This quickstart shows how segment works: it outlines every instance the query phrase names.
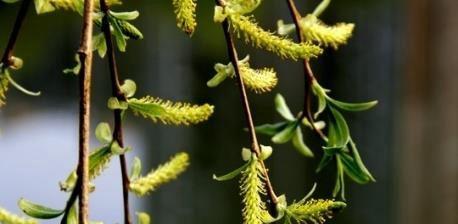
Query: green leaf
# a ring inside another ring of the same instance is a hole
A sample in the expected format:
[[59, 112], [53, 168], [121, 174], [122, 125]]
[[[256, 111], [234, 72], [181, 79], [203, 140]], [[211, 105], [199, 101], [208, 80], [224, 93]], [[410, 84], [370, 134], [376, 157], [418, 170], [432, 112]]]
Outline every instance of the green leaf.
[[136, 19], [139, 15], [139, 13], [138, 11], [124, 12], [117, 12], [109, 11], [109, 14], [114, 17], [121, 20], [132, 20]]
[[327, 104], [326, 103], [326, 94], [324, 89], [319, 85], [317, 81], [314, 81], [312, 85], [312, 89], [313, 93], [317, 96], [318, 102], [318, 109], [315, 113], [314, 116], [315, 120], [325, 109]]
[[103, 144], [107, 144], [111, 143], [113, 139], [111, 130], [109, 124], [105, 122], [102, 122], [98, 124], [95, 130], [95, 134], [98, 141]]
[[227, 174], [220, 176], [213, 175], [213, 179], [219, 181], [225, 181], [230, 180], [237, 176], [244, 170], [249, 166], [252, 161], [253, 160], [250, 160], [240, 167], [233, 171]]
[[121, 29], [119, 26], [118, 22], [114, 18], [110, 17], [109, 18], [110, 23], [113, 28], [113, 34], [115, 37], [115, 38], [119, 51], [124, 52], [125, 52], [126, 48], [126, 41]]
[[6, 3], [11, 4], [18, 2], [20, 0], [1, 0]]
[[312, 157], [314, 156], [313, 153], [308, 146], [304, 143], [303, 138], [302, 131], [300, 127], [297, 127], [294, 135], [292, 139], [292, 143], [294, 147], [298, 152], [307, 157]]
[[140, 177], [142, 168], [142, 164], [140, 159], [137, 157], [135, 157], [132, 164], [130, 176], [129, 178], [131, 182], [132, 181]]
[[270, 124], [266, 124], [258, 126], [255, 127], [255, 131], [258, 133], [263, 134], [270, 136], [272, 136], [276, 134], [282, 130], [287, 126], [289, 122], [278, 122], [280, 123]]
[[130, 23], [126, 21], [121, 20], [117, 20], [117, 23], [123, 34], [128, 37], [132, 39], [137, 40], [143, 39], [143, 35], [140, 30]]
[[317, 173], [323, 170], [323, 168], [327, 166], [331, 160], [332, 160], [333, 156], [331, 156], [325, 153], [322, 157], [319, 164], [318, 165], [317, 169], [316, 170]]
[[292, 139], [296, 132], [296, 130], [298, 127], [298, 122], [296, 121], [297, 122], [292, 122], [286, 126], [283, 130], [278, 133], [271, 138], [272, 142], [276, 143], [277, 144], [282, 144], [287, 142]]
[[99, 33], [93, 37], [92, 47], [93, 51], [97, 50], [98, 53], [101, 58], [102, 58], [106, 55], [107, 49], [107, 47], [104, 35], [103, 33]]
[[51, 1], [47, 0], [34, 0], [35, 6], [35, 7], [37, 14], [41, 14], [51, 12], [55, 10], [55, 8], [51, 3]]
[[335, 100], [329, 97], [327, 97], [327, 100], [333, 104], [335, 106], [341, 109], [348, 111], [352, 111], [354, 112], [367, 110], [372, 108], [377, 105], [378, 101], [373, 101], [362, 103], [348, 103]]
[[268, 146], [260, 145], [261, 151], [260, 160], [265, 160], [269, 158], [273, 152], [273, 148], [270, 146]]
[[345, 191], [344, 172], [342, 163], [339, 156], [336, 156], [337, 170], [336, 181], [335, 186], [333, 190], [333, 197], [336, 197], [339, 192], [341, 193], [341, 197], [344, 201], [345, 199], [345, 195], [344, 191]]
[[365, 184], [369, 182], [370, 178], [361, 170], [352, 157], [345, 153], [343, 153], [339, 155], [340, 159], [342, 162], [343, 168], [345, 172], [351, 179], [360, 184]]
[[137, 212], [138, 224], [150, 224], [151, 220], [149, 215], [148, 214], [143, 212], [139, 212], [138, 214]]
[[133, 110], [136, 111], [143, 113], [141, 114], [146, 114], [150, 116], [154, 116], [155, 117], [160, 116], [165, 113], [165, 111], [163, 107], [157, 104], [153, 103], [146, 103], [148, 102], [143, 103], [139, 100], [136, 100], [134, 97], [133, 99], [135, 100], [128, 100], [128, 107]]
[[37, 204], [34, 203], [23, 198], [21, 198], [18, 203], [18, 205], [24, 213], [30, 216], [31, 217], [41, 219], [52, 219], [57, 217], [63, 214], [64, 210], [59, 210], [50, 208]]
[[355, 144], [351, 138], [350, 141], [350, 146], [351, 152], [355, 161], [360, 169], [364, 172], [365, 175], [369, 177], [370, 181], [374, 181], [375, 183], [375, 179], [366, 167], [363, 162], [357, 149]]
[[111, 97], [108, 99], [107, 106], [108, 108], [112, 110], [117, 110], [115, 109], [123, 110], [127, 109], [129, 106], [129, 104], [128, 103], [124, 101], [120, 101], [115, 97]]
[[285, 101], [284, 97], [280, 94], [277, 94], [274, 101], [275, 103], [275, 107], [277, 111], [281, 116], [287, 120], [292, 121], [296, 120], [295, 119], [295, 118], [291, 112]]
[[111, 149], [109, 146], [105, 146], [98, 149], [97, 149], [90, 154], [89, 161], [89, 172], [90, 176], [92, 176], [100, 170], [103, 165], [108, 161], [109, 161], [107, 158], [111, 157]]
[[218, 72], [213, 78], [208, 81], [207, 82], [207, 86], [211, 88], [217, 87], [217, 86], [229, 77], [228, 73], [220, 72]]
[[341, 113], [332, 107], [329, 107], [331, 111], [334, 118], [335, 123], [336, 137], [337, 137], [336, 142], [334, 146], [344, 146], [349, 142], [350, 138], [349, 133], [349, 129], [347, 124], [344, 118]]
[[110, 151], [114, 154], [116, 155], [120, 155], [124, 154], [132, 149], [129, 147], [122, 148], [117, 141], [113, 141], [110, 147]]
[[71, 207], [68, 213], [66, 221], [67, 221], [66, 224], [78, 224], [78, 216], [77, 207], [77, 203], [74, 203]]
[[135, 93], [137, 88], [136, 84], [133, 80], [127, 79], [126, 79], [121, 87], [120, 87], [122, 92], [125, 96], [125, 97], [129, 98], [133, 96], [134, 96]]

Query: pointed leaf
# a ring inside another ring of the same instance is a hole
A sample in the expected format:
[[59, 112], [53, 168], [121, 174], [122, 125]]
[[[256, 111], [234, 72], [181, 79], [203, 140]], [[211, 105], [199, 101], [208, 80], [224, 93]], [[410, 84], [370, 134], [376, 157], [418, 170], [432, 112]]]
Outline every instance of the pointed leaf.
[[335, 106], [341, 109], [348, 111], [352, 111], [354, 112], [367, 110], [372, 108], [377, 105], [378, 101], [373, 101], [361, 103], [348, 103], [332, 99], [333, 98], [327, 97], [327, 100], [333, 104]]
[[353, 157], [359, 168], [364, 172], [366, 176], [368, 176], [370, 180], [375, 182], [375, 179], [366, 167], [363, 162], [357, 149], [355, 144], [351, 138], [350, 141], [350, 146], [351, 152], [353, 155]]
[[277, 144], [282, 144], [287, 142], [292, 139], [295, 134], [295, 132], [298, 127], [298, 122], [293, 122], [289, 124], [288, 124], [284, 129], [275, 135], [271, 138], [272, 142], [276, 143]]
[[255, 127], [255, 131], [258, 133], [263, 134], [270, 136], [272, 136], [276, 134], [285, 128], [288, 124], [288, 122], [278, 122], [280, 123], [270, 124], [265, 124], [258, 126]]
[[119, 12], [109, 11], [109, 14], [114, 17], [121, 20], [132, 20], [136, 19], [139, 15], [139, 13], [138, 11], [124, 12]]
[[142, 168], [142, 164], [140, 159], [137, 157], [135, 157], [132, 164], [131, 171], [129, 179], [132, 181], [140, 177]]
[[34, 203], [23, 198], [21, 198], [18, 203], [18, 205], [24, 213], [34, 218], [43, 219], [52, 219], [57, 217], [63, 214], [64, 210], [59, 210], [50, 208], [37, 204]]
[[303, 140], [303, 136], [302, 131], [300, 127], [297, 127], [294, 135], [292, 139], [292, 143], [294, 147], [298, 152], [307, 157], [312, 157], [314, 156], [312, 151], [310, 149], [304, 142]]
[[312, 85], [312, 89], [313, 93], [317, 96], [318, 102], [318, 108], [314, 115], [315, 120], [325, 109], [326, 107], [326, 94], [324, 89], [319, 85], [317, 81], [314, 81]]
[[77, 203], [74, 203], [70, 209], [67, 216], [66, 224], [78, 224], [78, 216], [77, 207]]
[[227, 174], [220, 176], [213, 175], [213, 179], [219, 181], [225, 181], [230, 180], [237, 176], [244, 170], [249, 166], [252, 161], [253, 160], [250, 160], [240, 167], [233, 171]]
[[336, 137], [337, 137], [336, 142], [336, 146], [345, 146], [348, 142], [350, 138], [349, 133], [349, 129], [347, 124], [344, 118], [340, 112], [332, 107], [329, 107], [331, 111], [334, 118], [335, 123]]
[[126, 41], [121, 29], [117, 21], [111, 17], [109, 17], [110, 24], [113, 28], [113, 34], [115, 37], [115, 38], [119, 51], [124, 52], [125, 52], [126, 48]]
[[284, 98], [281, 94], [277, 94], [274, 101], [275, 101], [275, 107], [277, 111], [281, 116], [287, 120], [292, 121], [296, 120], [295, 119], [289, 108], [286, 103]]
[[340, 159], [342, 162], [343, 168], [345, 172], [351, 179], [360, 184], [365, 184], [369, 182], [370, 178], [367, 176], [365, 174], [358, 166], [352, 157], [346, 154], [347, 153], [343, 153], [341, 154], [340, 155]]

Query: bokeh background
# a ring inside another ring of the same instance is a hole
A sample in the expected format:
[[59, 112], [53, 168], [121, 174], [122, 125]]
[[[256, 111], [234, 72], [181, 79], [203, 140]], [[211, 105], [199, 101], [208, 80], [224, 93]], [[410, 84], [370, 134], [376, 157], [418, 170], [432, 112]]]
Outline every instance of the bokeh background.
[[[458, 0], [342, 0], [333, 2], [323, 16], [323, 20], [330, 24], [342, 21], [357, 23], [354, 37], [338, 51], [329, 50], [319, 59], [311, 62], [322, 85], [333, 90], [333, 97], [348, 101], [379, 100], [379, 105], [372, 111], [347, 115], [352, 133], [368, 166], [377, 179], [377, 183], [361, 186], [348, 182], [347, 191], [349, 207], [329, 223], [414, 224], [457, 224], [457, 151], [458, 123], [457, 118], [458, 52]], [[132, 78], [139, 84], [138, 95], [148, 94], [168, 99], [199, 103], [208, 102], [216, 106], [215, 114], [208, 123], [186, 128], [157, 125], [132, 116], [126, 120], [126, 143], [135, 149], [130, 155], [140, 155], [146, 169], [154, 167], [176, 152], [185, 150], [191, 154], [192, 166], [181, 178], [141, 200], [132, 197], [135, 211], [149, 211], [155, 223], [241, 223], [238, 181], [218, 183], [211, 179], [213, 173], [221, 174], [240, 165], [240, 148], [249, 145], [237, 91], [233, 83], [227, 81], [216, 89], [208, 89], [204, 83], [214, 74], [213, 67], [214, 62], [228, 62], [221, 28], [212, 21], [213, 1], [200, 1], [198, 11], [199, 28], [191, 39], [176, 29], [170, 1], [143, 1], [127, 2], [116, 10], [139, 10], [141, 15], [135, 23], [145, 34], [143, 41], [129, 41], [127, 53], [117, 55], [122, 78]], [[28, 97], [11, 88], [8, 94], [8, 105], [0, 110], [0, 206], [19, 213], [16, 203], [21, 196], [56, 208], [63, 207], [67, 196], [59, 191], [58, 184], [76, 164], [77, 148], [77, 77], [62, 74], [62, 69], [72, 66], [80, 35], [81, 18], [76, 14], [60, 12], [39, 16], [31, 9], [19, 38], [15, 54], [25, 60], [25, 68], [14, 73], [15, 79], [30, 89], [43, 91], [41, 97]], [[334, 179], [331, 169], [317, 175], [314, 171], [318, 161], [301, 157], [287, 144], [275, 147], [275, 155], [268, 161], [274, 185], [278, 192], [286, 192], [290, 199], [302, 197], [311, 187], [314, 182], [318, 183], [317, 197], [330, 197]], [[276, 93], [282, 93], [293, 111], [300, 112], [303, 94], [301, 63], [287, 61], [237, 42], [241, 57], [250, 53], [254, 66], [273, 66], [279, 72], [280, 84], [270, 95], [249, 95], [256, 124], [278, 121], [280, 117], [274, 112], [273, 98]], [[115, 158], [106, 173], [96, 182], [97, 188], [91, 199], [91, 219], [120, 224], [122, 218], [119, 162]], [[107, 62], [95, 57], [93, 88], [92, 127], [103, 121], [112, 122], [112, 113], [105, 107], [110, 90]], [[277, 19], [291, 21], [285, 1], [266, 1], [255, 13], [262, 27], [274, 30]], [[4, 49], [19, 5], [0, 4], [0, 51]], [[319, 1], [297, 1], [302, 13], [310, 12]], [[319, 140], [314, 134], [307, 133], [306, 138], [318, 154]], [[261, 136], [261, 144], [270, 144], [269, 139]]]

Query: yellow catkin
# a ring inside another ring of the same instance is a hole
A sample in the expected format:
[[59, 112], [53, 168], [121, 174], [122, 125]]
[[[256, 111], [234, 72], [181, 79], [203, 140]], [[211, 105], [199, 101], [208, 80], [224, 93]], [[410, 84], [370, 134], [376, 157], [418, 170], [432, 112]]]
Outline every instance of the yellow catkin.
[[146, 194], [155, 190], [159, 187], [177, 178], [180, 174], [184, 172], [189, 165], [189, 155], [183, 152], [177, 154], [171, 158], [168, 162], [158, 167], [150, 172], [145, 176], [137, 179], [130, 183], [130, 190], [139, 196], [143, 196]]
[[253, 11], [259, 6], [262, 1], [260, 0], [231, 0], [227, 1], [225, 6], [225, 10], [229, 12], [229, 14], [244, 14], [249, 13]]
[[6, 75], [0, 73], [0, 107], [1, 107], [6, 104], [6, 92], [8, 91], [9, 81]]
[[173, 0], [172, 3], [174, 7], [174, 11], [176, 16], [177, 26], [182, 30], [189, 35], [192, 35], [197, 25], [196, 18], [196, 4], [195, 0]]
[[313, 15], [308, 15], [302, 19], [301, 22], [302, 31], [307, 40], [316, 42], [324, 46], [328, 47], [332, 47], [336, 50], [340, 44], [341, 45], [346, 44], [348, 39], [352, 36], [352, 33], [354, 29], [354, 24], [350, 23], [339, 23], [333, 26], [329, 26], [325, 24]]
[[0, 223], [3, 224], [38, 224], [38, 221], [34, 219], [25, 218], [11, 213], [0, 207]]
[[[270, 68], [257, 69], [253, 69], [245, 66], [241, 66], [240, 69], [241, 76], [245, 86], [256, 93], [262, 93], [269, 92], [278, 84], [278, 79], [274, 70]], [[235, 79], [235, 74], [230, 77]]]
[[[213, 114], [214, 108], [213, 106], [208, 104], [198, 105], [192, 105], [188, 103], [174, 102], [148, 96], [140, 99], [133, 98], [129, 99], [129, 107], [136, 115], [140, 115], [146, 118], [148, 118], [155, 122], [159, 121], [164, 124], [183, 125], [187, 125], [196, 124], [207, 120]], [[153, 114], [148, 111], [142, 110], [142, 106], [150, 106], [148, 105], [158, 106], [164, 110], [159, 114]]]
[[311, 199], [310, 201], [304, 202], [293, 203], [287, 207], [288, 212], [296, 221], [301, 222], [307, 222], [309, 221], [315, 223], [324, 223], [326, 219], [332, 218], [332, 216], [335, 212], [340, 210], [346, 207], [346, 203], [332, 200], [316, 199]]
[[251, 43], [253, 46], [264, 49], [271, 52], [275, 53], [283, 58], [288, 58], [296, 60], [300, 58], [307, 59], [317, 56], [322, 53], [322, 49], [317, 46], [313, 45], [309, 43], [296, 43], [289, 39], [277, 36], [272, 33], [268, 31], [264, 30], [260, 27], [254, 22], [252, 17], [248, 17], [240, 15], [230, 15], [228, 18], [230, 19], [232, 31], [240, 38], [242, 35], [247, 43]]
[[258, 160], [253, 160], [247, 168], [242, 173], [242, 177], [240, 181], [240, 186], [243, 205], [242, 213], [244, 222], [244, 224], [262, 224], [265, 217], [265, 213], [266, 207], [264, 203], [261, 198], [261, 194], [266, 194], [265, 186], [262, 179], [263, 179], [262, 173], [260, 170], [260, 165]]

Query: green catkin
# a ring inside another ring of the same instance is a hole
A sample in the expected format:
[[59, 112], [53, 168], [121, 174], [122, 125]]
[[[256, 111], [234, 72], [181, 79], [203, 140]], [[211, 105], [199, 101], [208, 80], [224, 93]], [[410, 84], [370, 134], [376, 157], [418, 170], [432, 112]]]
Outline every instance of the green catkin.
[[189, 35], [192, 35], [197, 25], [196, 18], [196, 4], [195, 0], [173, 0], [172, 3], [174, 7], [174, 11], [176, 16], [177, 26], [182, 30]]
[[266, 213], [265, 214], [266, 208], [265, 203], [262, 201], [261, 196], [262, 194], [266, 194], [265, 186], [262, 179], [264, 178], [262, 175], [260, 164], [256, 158], [250, 162], [250, 164], [242, 173], [242, 177], [240, 181], [240, 186], [243, 205], [242, 213], [244, 222], [244, 224], [262, 224], [264, 219], [265, 219]]
[[177, 178], [177, 176], [184, 172], [189, 165], [189, 155], [183, 152], [177, 154], [171, 158], [168, 162], [151, 171], [145, 176], [137, 179], [130, 183], [130, 190], [138, 196], [143, 196], [146, 194], [155, 190], [159, 187]]
[[297, 221], [299, 223], [303, 222], [324, 223], [326, 219], [330, 219], [334, 213], [346, 207], [346, 203], [332, 200], [312, 199], [304, 203], [303, 201], [291, 204], [287, 208], [287, 214]]
[[[193, 105], [186, 103], [177, 102], [173, 102], [152, 97], [147, 96], [140, 99], [132, 98], [128, 100], [129, 104], [129, 108], [133, 111], [135, 115], [140, 115], [153, 121], [156, 122], [160, 121], [164, 124], [183, 125], [187, 125], [196, 124], [207, 120], [212, 114], [214, 110], [213, 106], [208, 104], [198, 105]], [[163, 112], [159, 115], [149, 113], [142, 110], [138, 105], [149, 105], [158, 106], [162, 108]]]
[[5, 74], [0, 73], [0, 107], [1, 107], [6, 104], [6, 92], [8, 91], [9, 81]]
[[127, 22], [123, 20], [117, 20], [117, 22], [123, 34], [135, 40], [143, 39], [143, 34], [134, 26], [128, 22]]
[[25, 218], [19, 216], [11, 213], [0, 207], [0, 223], [3, 224], [38, 224], [38, 221], [33, 219]]
[[352, 33], [354, 29], [354, 24], [350, 23], [339, 23], [333, 26], [329, 26], [325, 24], [313, 15], [308, 15], [301, 20], [302, 33], [306, 38], [307, 40], [316, 42], [326, 47], [332, 47], [336, 50], [340, 44], [341, 45], [346, 44], [348, 39], [352, 36]]
[[315, 57], [322, 53], [322, 49], [317, 46], [313, 45], [309, 43], [296, 43], [289, 39], [284, 38], [277, 36], [270, 32], [264, 30], [258, 26], [252, 17], [250, 17], [239, 15], [230, 15], [229, 17], [232, 30], [239, 38], [243, 35], [244, 38], [247, 43], [251, 43], [253, 46], [267, 50], [276, 54], [283, 58], [288, 58], [296, 60], [301, 58], [303, 59], [307, 59]]

